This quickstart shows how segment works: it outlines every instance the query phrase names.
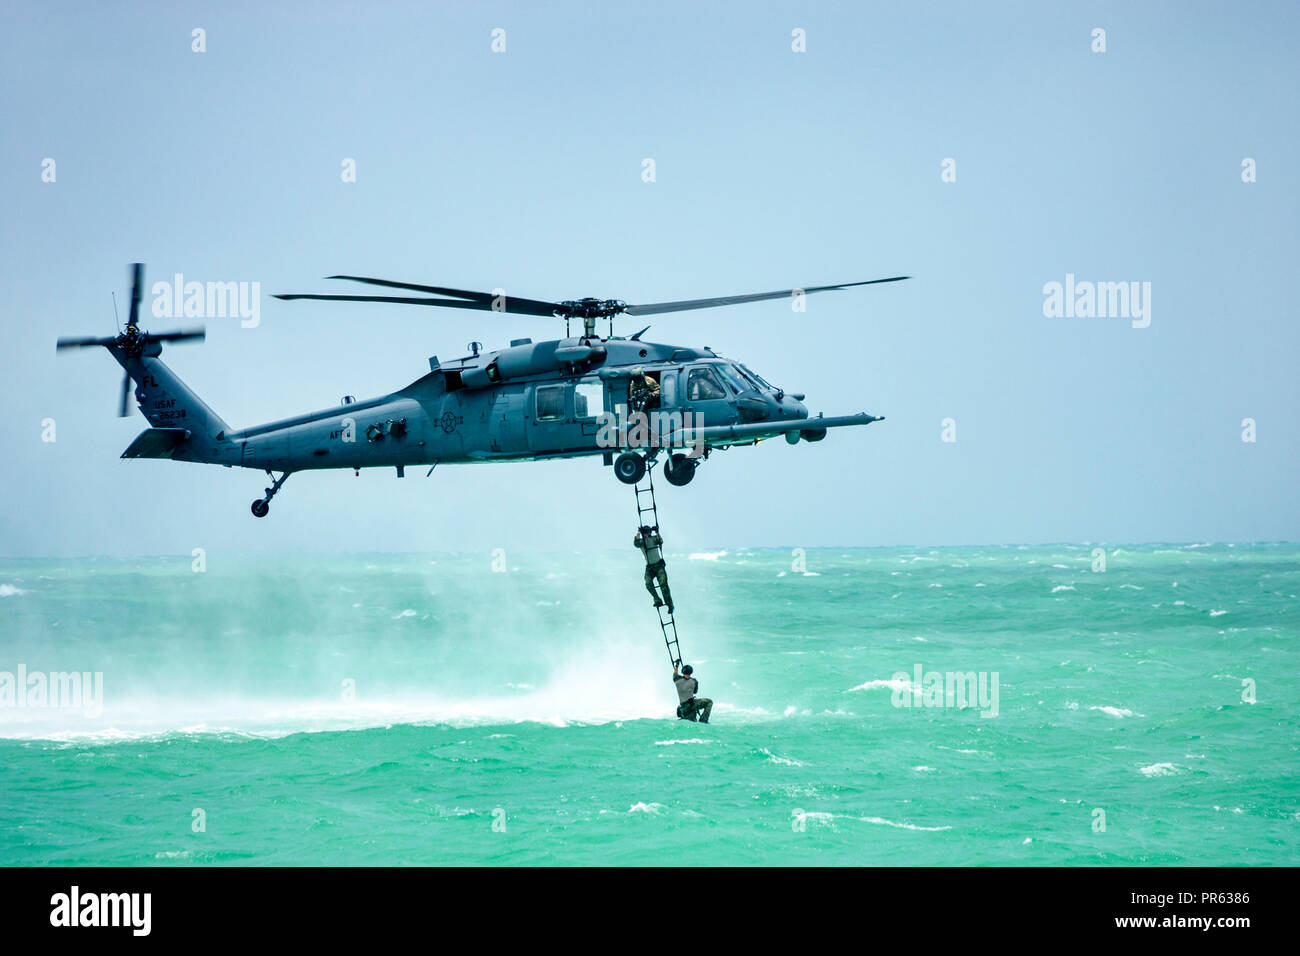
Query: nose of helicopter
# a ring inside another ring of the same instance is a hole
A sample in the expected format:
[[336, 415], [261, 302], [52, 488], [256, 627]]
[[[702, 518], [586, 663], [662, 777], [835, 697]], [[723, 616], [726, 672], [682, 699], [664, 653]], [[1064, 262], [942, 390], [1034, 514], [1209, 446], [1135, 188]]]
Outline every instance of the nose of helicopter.
[[794, 395], [786, 394], [778, 400], [773, 395], [773, 402], [774, 406], [772, 418], [779, 421], [798, 420], [808, 419], [809, 415], [808, 409], [803, 403], [803, 394]]

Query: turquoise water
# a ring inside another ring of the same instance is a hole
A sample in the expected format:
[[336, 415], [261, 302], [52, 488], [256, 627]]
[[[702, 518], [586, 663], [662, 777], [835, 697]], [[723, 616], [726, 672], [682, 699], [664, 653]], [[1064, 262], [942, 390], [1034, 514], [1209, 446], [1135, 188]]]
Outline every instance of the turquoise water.
[[[1106, 549], [1106, 570], [1095, 572], [1092, 546], [1043, 547], [827, 550], [774, 549], [668, 556], [684, 651], [716, 708], [710, 726], [672, 720], [675, 695], [636, 553], [354, 556], [248, 560], [212, 554], [198, 573], [190, 555], [142, 560], [0, 561], [0, 673], [101, 672], [102, 702], [80, 698], [78, 707], [0, 706], [0, 862], [7, 864], [1104, 864], [1294, 864], [1300, 861], [1300, 685], [1300, 546], [1157, 545]], [[925, 706], [909, 692], [918, 665], [926, 675], [973, 672], [990, 693], [963, 706]]]

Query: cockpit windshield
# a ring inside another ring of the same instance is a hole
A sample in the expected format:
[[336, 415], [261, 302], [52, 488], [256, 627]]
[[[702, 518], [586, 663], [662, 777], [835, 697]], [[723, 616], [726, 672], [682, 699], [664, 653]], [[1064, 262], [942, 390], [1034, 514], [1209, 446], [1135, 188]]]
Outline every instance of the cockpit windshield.
[[739, 394], [757, 387], [754, 383], [748, 380], [735, 368], [727, 363], [716, 366], [734, 393]]
[[756, 387], [776, 392], [776, 388], [768, 383], [760, 376], [745, 366], [737, 363], [738, 370], [749, 379], [756, 383]]

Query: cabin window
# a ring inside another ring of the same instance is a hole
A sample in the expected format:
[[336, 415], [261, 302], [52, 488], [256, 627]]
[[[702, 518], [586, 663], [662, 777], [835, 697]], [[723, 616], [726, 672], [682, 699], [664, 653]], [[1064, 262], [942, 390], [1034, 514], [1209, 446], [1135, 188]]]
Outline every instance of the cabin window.
[[693, 402], [706, 400], [727, 399], [727, 393], [716, 373], [710, 366], [697, 366], [689, 371], [687, 385], [688, 401]]
[[552, 385], [550, 386], [537, 386], [536, 391], [536, 420], [541, 421], [550, 421], [559, 420], [564, 417], [564, 396], [566, 385]]
[[672, 407], [676, 405], [677, 401], [676, 395], [677, 373], [674, 369], [664, 370], [661, 376], [660, 382], [661, 386], [661, 407]]
[[574, 398], [575, 408], [575, 417], [579, 419], [597, 418], [604, 413], [604, 387], [599, 381], [582, 381], [575, 386]]

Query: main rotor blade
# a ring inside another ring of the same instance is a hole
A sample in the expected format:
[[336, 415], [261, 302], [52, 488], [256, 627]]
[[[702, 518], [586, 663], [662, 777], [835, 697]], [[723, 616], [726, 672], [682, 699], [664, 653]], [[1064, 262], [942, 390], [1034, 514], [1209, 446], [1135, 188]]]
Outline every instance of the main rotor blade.
[[62, 350], [72, 348], [79, 348], [112, 345], [117, 341], [116, 337], [60, 337], [56, 343], [56, 350]]
[[853, 287], [900, 281], [910, 278], [909, 276], [893, 277], [859, 282], [810, 287], [799, 290], [791, 289], [778, 291], [682, 301], [653, 303], [627, 306], [626, 313], [632, 315], [647, 315], [707, 308], [790, 297], [798, 290], [806, 294], [824, 291], [845, 289]]
[[118, 417], [128, 417], [128, 401], [131, 381], [129, 374], [124, 373], [118, 415]]
[[178, 342], [194, 340], [203, 341], [207, 335], [204, 327], [190, 329], [186, 329], [162, 333], [148, 333], [142, 336], [142, 340], [148, 342]]
[[[423, 292], [472, 301], [490, 303], [497, 298], [495, 294], [405, 283], [375, 278], [344, 275], [327, 276], [326, 278], [351, 281], [391, 288]], [[505, 295], [507, 303], [521, 307], [529, 307], [547, 311], [520, 314], [539, 314], [550, 315], [561, 308], [557, 303]]]
[[553, 316], [554, 310], [549, 304], [539, 303], [545, 308], [539, 308], [529, 305], [532, 300], [524, 300], [525, 305], [521, 307], [518, 300], [507, 296], [503, 297], [503, 307], [498, 310], [493, 309], [491, 296], [485, 301], [464, 301], [456, 299], [439, 299], [411, 297], [350, 295], [332, 294], [275, 294], [274, 298], [285, 300], [295, 300], [299, 299], [333, 301], [375, 302], [418, 305], [484, 311], [499, 311], [512, 314]]
[[144, 278], [144, 265], [140, 263], [134, 263], [131, 268], [132, 274], [132, 281], [131, 298], [128, 324], [133, 327], [138, 325], [138, 316]]

